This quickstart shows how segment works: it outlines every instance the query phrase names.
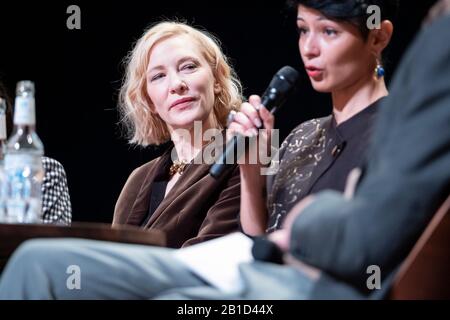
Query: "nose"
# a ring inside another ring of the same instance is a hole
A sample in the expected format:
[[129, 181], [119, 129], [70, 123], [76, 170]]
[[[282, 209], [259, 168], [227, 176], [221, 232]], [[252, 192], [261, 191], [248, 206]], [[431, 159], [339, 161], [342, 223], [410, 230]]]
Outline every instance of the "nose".
[[303, 57], [307, 58], [309, 60], [316, 57], [320, 55], [320, 49], [315, 36], [312, 33], [308, 33], [310, 34], [304, 35], [299, 39], [299, 48], [301, 53]]
[[177, 74], [173, 74], [170, 78], [170, 93], [173, 94], [179, 94], [185, 92], [188, 88], [188, 87], [185, 81]]

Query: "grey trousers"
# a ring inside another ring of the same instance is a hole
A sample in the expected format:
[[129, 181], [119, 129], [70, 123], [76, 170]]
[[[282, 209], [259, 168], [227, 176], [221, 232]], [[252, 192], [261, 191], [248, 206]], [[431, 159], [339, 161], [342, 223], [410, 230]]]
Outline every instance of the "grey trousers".
[[79, 239], [40, 239], [27, 241], [18, 248], [9, 261], [0, 279], [0, 299], [163, 299], [306, 299], [314, 283], [302, 273], [293, 268], [267, 263], [254, 262], [240, 265], [240, 272], [245, 285], [243, 291], [235, 294], [226, 294], [213, 287], [192, 273], [179, 261], [172, 256], [173, 249]]

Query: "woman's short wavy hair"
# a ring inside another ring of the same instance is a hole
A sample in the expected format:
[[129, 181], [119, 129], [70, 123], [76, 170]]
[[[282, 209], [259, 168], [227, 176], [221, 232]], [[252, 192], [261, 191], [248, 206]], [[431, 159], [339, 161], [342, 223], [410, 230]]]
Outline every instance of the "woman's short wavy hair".
[[126, 75], [120, 91], [119, 100], [119, 107], [121, 114], [121, 121], [127, 132], [127, 137], [130, 143], [142, 146], [162, 144], [170, 139], [170, 135], [167, 126], [157, 113], [152, 111], [152, 103], [146, 89], [146, 72], [149, 61], [150, 52], [157, 42], [176, 36], [185, 35], [192, 38], [198, 45], [202, 54], [210, 66], [214, 77], [221, 89], [220, 93], [216, 94], [213, 111], [218, 128], [225, 127], [228, 113], [233, 109], [238, 109], [242, 101], [242, 88], [236, 74], [222, 50], [218, 39], [206, 31], [197, 29], [181, 22], [165, 21], [156, 24], [149, 28], [137, 42], [133, 49], [125, 59], [126, 69]]

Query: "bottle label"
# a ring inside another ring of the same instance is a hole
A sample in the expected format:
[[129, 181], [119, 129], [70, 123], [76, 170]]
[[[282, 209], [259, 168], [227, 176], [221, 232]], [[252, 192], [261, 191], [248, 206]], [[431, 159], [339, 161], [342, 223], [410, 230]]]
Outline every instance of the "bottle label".
[[41, 191], [44, 172], [41, 157], [33, 154], [6, 154], [5, 161], [4, 180], [2, 184], [2, 202], [4, 206], [4, 220], [11, 223], [36, 223], [42, 221], [42, 195]]
[[42, 171], [42, 161], [41, 156], [38, 156], [30, 154], [6, 154], [4, 162], [5, 170], [6, 171], [20, 169], [26, 171], [26, 170], [31, 171]]
[[17, 125], [35, 125], [35, 102], [34, 98], [30, 97], [24, 97], [18, 96], [15, 101], [14, 124]]
[[5, 140], [7, 138], [6, 123], [6, 117], [4, 113], [1, 113], [0, 116], [0, 140]]

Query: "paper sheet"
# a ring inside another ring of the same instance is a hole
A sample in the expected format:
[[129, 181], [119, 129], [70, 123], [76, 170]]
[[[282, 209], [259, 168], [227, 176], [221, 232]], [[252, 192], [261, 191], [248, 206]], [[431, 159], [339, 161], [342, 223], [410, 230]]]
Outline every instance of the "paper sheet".
[[238, 266], [240, 263], [249, 262], [253, 260], [251, 252], [253, 241], [242, 233], [234, 233], [229, 235], [185, 248], [180, 249], [175, 251], [175, 257], [181, 261], [194, 273], [212, 285], [227, 293], [236, 292], [240, 290], [242, 286]]

